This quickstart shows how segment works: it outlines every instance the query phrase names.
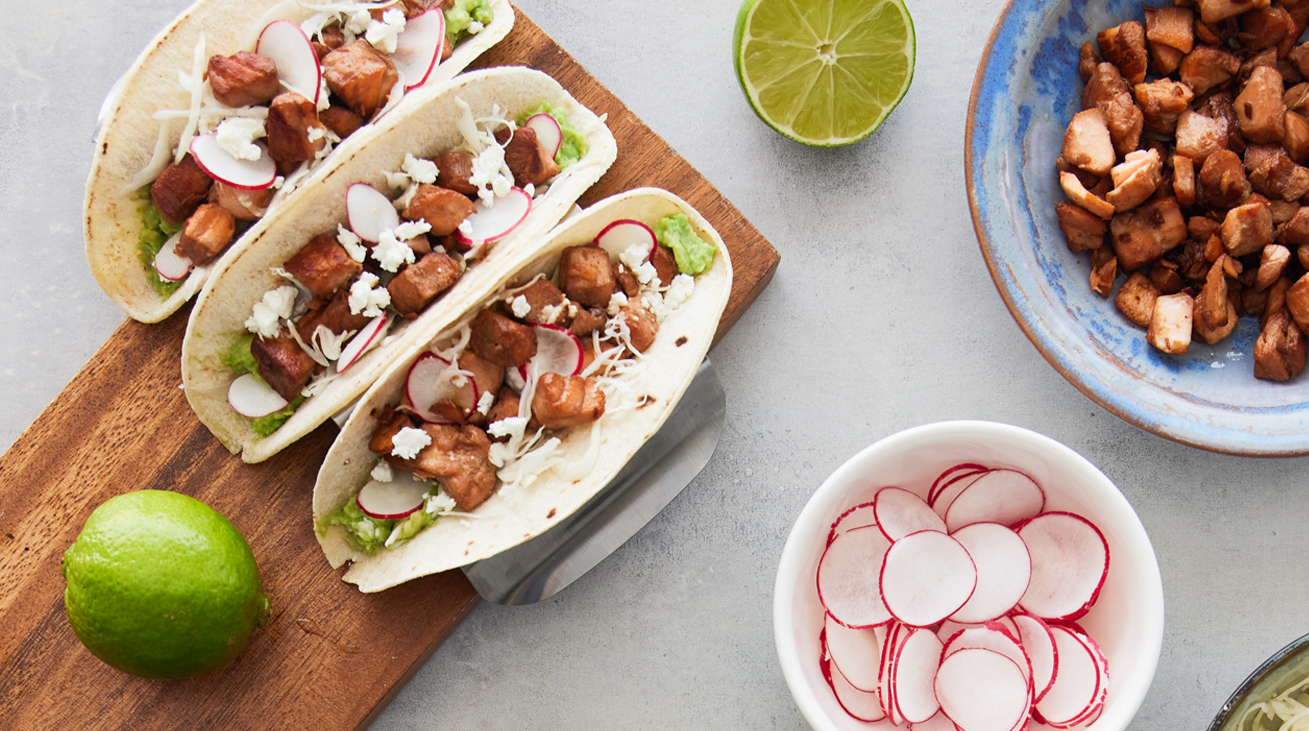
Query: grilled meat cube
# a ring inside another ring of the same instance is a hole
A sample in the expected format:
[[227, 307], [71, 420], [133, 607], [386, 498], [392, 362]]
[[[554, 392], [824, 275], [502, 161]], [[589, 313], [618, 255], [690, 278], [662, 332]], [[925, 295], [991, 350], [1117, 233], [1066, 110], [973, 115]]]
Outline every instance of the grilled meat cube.
[[657, 244], [652, 251], [651, 262], [655, 268], [659, 279], [660, 286], [669, 286], [673, 278], [681, 272], [677, 266], [675, 256], [669, 248]]
[[348, 108], [334, 104], [319, 112], [319, 119], [322, 124], [339, 138], [343, 140], [353, 133], [366, 122], [364, 118]]
[[1284, 223], [1292, 219], [1301, 206], [1297, 201], [1288, 201], [1273, 199], [1268, 202], [1269, 208], [1273, 221], [1275, 227], [1279, 227]]
[[1101, 59], [1096, 51], [1094, 45], [1089, 41], [1085, 41], [1079, 50], [1078, 69], [1084, 83], [1089, 81], [1097, 66], [1101, 63]]
[[1255, 358], [1254, 373], [1257, 378], [1276, 381], [1287, 381], [1299, 374], [1304, 369], [1306, 361], [1306, 343], [1304, 335], [1286, 311], [1279, 311], [1268, 317], [1255, 344]]
[[1196, 0], [1195, 4], [1199, 10], [1201, 19], [1207, 24], [1215, 24], [1238, 15], [1252, 9], [1263, 8], [1270, 6], [1270, 0]]
[[1286, 287], [1283, 299], [1285, 308], [1298, 326], [1303, 330], [1309, 326], [1309, 274], [1305, 274], [1293, 284]]
[[1146, 36], [1144, 27], [1137, 21], [1127, 21], [1118, 26], [1101, 31], [1097, 35], [1097, 44], [1101, 55], [1105, 61], [1114, 64], [1120, 71], [1125, 79], [1134, 85], [1144, 81], [1148, 63], [1148, 55], [1145, 45]]
[[1276, 50], [1293, 28], [1293, 20], [1287, 11], [1276, 4], [1265, 7], [1253, 9], [1239, 16], [1240, 30], [1237, 37], [1247, 49], [1258, 51], [1269, 49]]
[[[1185, 283], [1176, 270], [1166, 265], [1171, 263], [1164, 259], [1160, 259], [1149, 269], [1149, 279], [1159, 291], [1160, 294], [1174, 294], [1181, 291], [1185, 287]], [[1144, 326], [1149, 323], [1137, 323]], [[1154, 303], [1151, 299], [1151, 308]]]
[[399, 272], [386, 286], [391, 298], [391, 304], [401, 316], [410, 319], [415, 318], [424, 307], [456, 282], [461, 274], [459, 263], [447, 254], [440, 252], [431, 252]]
[[1202, 165], [1198, 179], [1199, 200], [1205, 204], [1220, 208], [1229, 208], [1240, 204], [1250, 196], [1251, 186], [1246, 176], [1243, 162], [1237, 154], [1229, 150], [1219, 149], [1207, 157]]
[[1118, 263], [1111, 247], [1101, 247], [1092, 251], [1092, 265], [1089, 280], [1092, 291], [1104, 298], [1108, 297], [1111, 292], [1117, 275]]
[[1194, 14], [1191, 8], [1174, 5], [1156, 8], [1143, 7], [1145, 22], [1145, 33], [1148, 40], [1179, 50], [1183, 53], [1188, 53], [1193, 49], [1194, 37], [1193, 26]]
[[622, 307], [617, 316], [628, 327], [628, 339], [632, 349], [639, 353], [644, 353], [651, 347], [658, 333], [658, 322], [653, 312], [645, 306], [643, 301], [639, 295], [630, 300], [628, 304]]
[[522, 318], [528, 322], [540, 324], [553, 324], [559, 319], [566, 302], [564, 295], [549, 279], [542, 277], [536, 279], [518, 293], [530, 307], [529, 312]]
[[1221, 240], [1229, 256], [1238, 257], [1261, 251], [1263, 247], [1273, 242], [1272, 217], [1266, 204], [1260, 201], [1256, 201], [1239, 206], [1228, 211], [1221, 228]]
[[290, 165], [314, 158], [326, 143], [324, 126], [319, 120], [316, 107], [311, 101], [295, 92], [285, 92], [275, 97], [270, 105], [266, 122], [267, 142], [270, 157], [279, 163], [279, 171]]
[[505, 162], [512, 174], [516, 185], [521, 187], [530, 184], [536, 186], [541, 184], [558, 174], [560, 169], [553, 159], [552, 155], [538, 139], [535, 130], [524, 126], [512, 131], [506, 128], [502, 128], [496, 132], [496, 140], [504, 146]]
[[[1286, 247], [1275, 244], [1271, 244], [1264, 247], [1261, 253], [1260, 260], [1253, 285], [1255, 289], [1260, 290], [1266, 289], [1282, 277], [1290, 261], [1290, 251]], [[1309, 325], [1309, 317], [1305, 321]], [[1309, 291], [1309, 285], [1305, 288]]]
[[1188, 207], [1194, 204], [1197, 199], [1197, 192], [1194, 161], [1184, 155], [1174, 154], [1172, 158], [1173, 175], [1172, 182], [1175, 197], [1181, 206]]
[[1062, 158], [1067, 163], [1100, 176], [1108, 174], [1116, 159], [1113, 143], [1104, 113], [1098, 107], [1078, 112], [1070, 122], [1063, 137]]
[[240, 51], [230, 56], [214, 55], [209, 58], [207, 69], [207, 77], [216, 100], [230, 107], [239, 107], [267, 103], [279, 94], [280, 87], [276, 65], [272, 59], [247, 51]]
[[1289, 246], [1296, 246], [1309, 245], [1309, 207], [1301, 207], [1290, 220], [1280, 226], [1277, 230], [1275, 240]]
[[383, 107], [400, 77], [393, 62], [378, 51], [364, 38], [358, 38], [353, 42], [331, 51], [322, 61], [322, 73], [332, 94], [365, 120], [370, 120], [378, 110]]
[[1172, 198], [1156, 198], [1130, 211], [1114, 215], [1110, 223], [1110, 240], [1120, 267], [1124, 272], [1131, 272], [1153, 262], [1186, 239], [1187, 229], [1176, 200]]
[[1124, 78], [1118, 67], [1111, 63], [1101, 62], [1092, 69], [1082, 93], [1081, 102], [1082, 110], [1097, 108], [1101, 104], [1107, 102], [1124, 93], [1131, 94], [1132, 86]]
[[1199, 163], [1203, 163], [1214, 151], [1227, 148], [1228, 126], [1225, 120], [1206, 117], [1192, 110], [1186, 110], [1181, 113], [1177, 121], [1175, 151], [1186, 156]]
[[1192, 319], [1194, 300], [1189, 294], [1179, 293], [1157, 297], [1147, 332], [1147, 341], [1160, 351], [1174, 355], [1184, 355], [1189, 348], [1192, 336]]
[[388, 405], [384, 412], [379, 415], [379, 423], [370, 437], [368, 447], [371, 453], [388, 458], [388, 462], [392, 460], [391, 453], [394, 448], [393, 438], [403, 429], [415, 427], [414, 417], [402, 412], [395, 411]]
[[1211, 266], [1207, 275], [1204, 285], [1196, 298], [1194, 311], [1209, 329], [1221, 328], [1227, 324], [1228, 306], [1228, 285], [1221, 258]]
[[361, 313], [356, 314], [352, 313], [347, 290], [339, 289], [327, 300], [319, 299], [311, 300], [308, 311], [295, 322], [297, 331], [305, 342], [309, 343], [318, 327], [322, 326], [338, 335], [350, 332], [359, 332], [371, 319]]
[[1125, 162], [1110, 170], [1115, 187], [1105, 196], [1106, 202], [1110, 203], [1119, 212], [1130, 210], [1151, 197], [1162, 181], [1162, 164], [1157, 150], [1129, 152]]
[[1082, 100], [1082, 110], [1099, 109], [1105, 118], [1114, 148], [1120, 156], [1137, 148], [1143, 126], [1143, 115], [1132, 99], [1132, 89], [1113, 63], [1101, 63], [1095, 70], [1083, 91]]
[[559, 266], [560, 278], [565, 294], [574, 302], [589, 307], [607, 307], [610, 299], [616, 290], [617, 285], [613, 267], [610, 261], [608, 252], [599, 246], [588, 245], [565, 248], [562, 254]]
[[431, 234], [435, 236], [451, 235], [457, 230], [459, 225], [477, 210], [472, 201], [460, 193], [421, 182], [416, 193], [405, 208], [402, 214], [404, 218], [414, 221], [423, 220], [431, 226]]
[[1157, 73], [1163, 76], [1169, 75], [1177, 71], [1186, 53], [1173, 47], [1153, 41], [1149, 41], [1148, 46], [1150, 51], [1151, 61]]
[[1155, 133], [1171, 135], [1175, 132], [1178, 118], [1188, 107], [1194, 96], [1190, 88], [1182, 83], [1168, 79], [1161, 79], [1153, 82], [1138, 84], [1134, 87], [1134, 95], [1144, 117], [1144, 129]]
[[618, 287], [621, 292], [630, 299], [639, 295], [641, 286], [639, 281], [635, 274], [624, 264], [620, 262], [615, 264], [615, 276]]
[[1132, 273], [1120, 288], [1119, 292], [1114, 301], [1117, 308], [1131, 321], [1140, 327], [1147, 327], [1150, 323], [1155, 301], [1161, 294], [1159, 289], [1148, 276], [1138, 270]]
[[1238, 323], [1239, 317], [1235, 303], [1229, 298], [1226, 302], [1226, 314], [1223, 326], [1214, 327], [1209, 326], [1201, 315], [1200, 311], [1202, 306], [1199, 300], [1195, 300], [1192, 321], [1193, 338], [1197, 337], [1207, 344], [1213, 345], [1230, 335]]
[[532, 412], [546, 429], [556, 429], [593, 423], [603, 415], [605, 410], [605, 396], [594, 379], [577, 376], [564, 376], [553, 373], [546, 373], [539, 378], [532, 401]]
[[532, 326], [523, 324], [490, 309], [482, 309], [471, 322], [471, 334], [469, 347], [480, 357], [492, 363], [506, 367], [514, 367], [524, 364], [536, 354], [537, 348], [536, 334]]
[[[1298, 200], [1309, 192], [1309, 170], [1296, 164], [1278, 149], [1272, 154], [1264, 157], [1249, 174], [1249, 181], [1255, 190], [1271, 199], [1280, 199], [1287, 202]], [[1252, 148], [1247, 148], [1247, 156]]]
[[469, 349], [465, 349], [457, 359], [458, 366], [463, 370], [472, 374], [472, 379], [476, 386], [479, 394], [492, 393], [499, 391], [504, 381], [505, 368], [485, 360]]
[[1309, 158], [1309, 120], [1297, 112], [1287, 111], [1285, 118], [1285, 132], [1282, 142], [1283, 147], [1287, 156], [1296, 162], [1302, 162]]
[[1284, 88], [1281, 75], [1274, 69], [1261, 66], [1254, 69], [1234, 103], [1240, 130], [1247, 141], [1258, 144], [1280, 142], [1285, 132], [1284, 118], [1286, 109], [1283, 99]]
[[329, 300], [334, 293], [349, 284], [363, 269], [362, 265], [351, 258], [344, 248], [329, 234], [320, 234], [312, 239], [284, 263], [284, 269], [318, 297]]
[[231, 212], [219, 205], [204, 202], [186, 221], [177, 244], [177, 251], [197, 266], [205, 264], [221, 253], [231, 241], [235, 232], [235, 219]]
[[1219, 48], [1201, 44], [1185, 55], [1178, 69], [1180, 80], [1192, 89], [1195, 95], [1200, 96], [1213, 88], [1225, 83], [1239, 72], [1241, 63], [1238, 57]]
[[437, 480], [448, 495], [453, 498], [459, 511], [469, 512], [481, 505], [493, 492], [496, 481], [496, 471], [489, 458], [490, 440], [484, 431], [473, 425], [453, 426], [424, 423], [419, 427], [432, 439], [431, 443], [422, 449], [414, 460], [399, 460], [393, 457], [388, 459], [399, 462], [396, 466], [411, 471], [419, 477]]
[[1213, 118], [1223, 120], [1227, 133], [1225, 147], [1239, 154], [1243, 154], [1246, 145], [1246, 141], [1241, 132], [1231, 95], [1225, 91], [1211, 91], [1208, 95], [1203, 106], [1199, 107], [1199, 112]]
[[186, 220], [199, 204], [205, 201], [209, 194], [213, 181], [197, 164], [191, 154], [187, 152], [181, 161], [169, 164], [151, 185], [151, 196], [152, 202], [163, 220], [172, 225], [180, 224]]
[[293, 401], [301, 392], [315, 373], [323, 368], [311, 358], [289, 333], [283, 333], [274, 338], [265, 338], [255, 337], [251, 344], [251, 352], [257, 364], [259, 375], [280, 395], [288, 401]]
[[215, 179], [207, 197], [208, 202], [222, 206], [238, 220], [255, 220], [262, 217], [276, 192], [274, 188], [270, 187], [259, 190], [247, 190], [235, 188]]
[[[494, 403], [486, 416], [487, 424], [493, 424], [504, 419], [517, 417], [519, 413], [521, 398], [519, 393], [506, 385], [502, 385], [497, 391]], [[503, 441], [508, 439], [504, 436]]]
[[319, 34], [319, 42], [329, 50], [334, 50], [344, 45], [345, 37], [344, 32], [338, 23], [333, 23], [322, 28]]
[[570, 331], [580, 338], [584, 338], [593, 332], [602, 329], [607, 321], [604, 311], [598, 308], [579, 308], [570, 325]]
[[1060, 173], [1059, 179], [1061, 187], [1070, 201], [1091, 213], [1104, 219], [1108, 219], [1113, 216], [1115, 209], [1112, 205], [1085, 189], [1077, 177], [1071, 173]]
[[1073, 253], [1100, 248], [1103, 244], [1107, 227], [1104, 220], [1077, 206], [1058, 200], [1055, 204], [1059, 228], [1063, 232], [1069, 248]]
[[472, 172], [473, 155], [469, 151], [453, 151], [440, 152], [433, 160], [438, 168], [436, 185], [468, 196], [474, 196], [478, 194], [478, 187], [469, 182]]

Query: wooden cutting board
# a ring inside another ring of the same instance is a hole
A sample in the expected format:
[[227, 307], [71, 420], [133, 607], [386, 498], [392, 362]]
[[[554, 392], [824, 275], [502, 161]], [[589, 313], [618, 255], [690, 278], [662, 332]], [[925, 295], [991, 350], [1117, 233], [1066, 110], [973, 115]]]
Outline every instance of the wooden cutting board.
[[[460, 571], [425, 577], [379, 594], [363, 595], [328, 566], [312, 534], [311, 496], [317, 470], [337, 430], [330, 422], [266, 463], [248, 466], [226, 451], [193, 415], [180, 388], [180, 346], [189, 310], [153, 327], [127, 321], [0, 460], [0, 729], [116, 729], [281, 728], [327, 730], [365, 728], [478, 603], [478, 596]], [[242, 531], [251, 544], [273, 604], [273, 615], [234, 663], [205, 677], [181, 681], [151, 681], [128, 676], [103, 664], [81, 646], [65, 618], [60, 559], [93, 509], [112, 496], [139, 489], [165, 489], [189, 494], [217, 508]], [[580, 203], [585, 204], [635, 186], [659, 186], [680, 195], [705, 215], [726, 241], [736, 270], [733, 291], [717, 336], [722, 337], [771, 279], [779, 260], [777, 252], [721, 194], [520, 11], [512, 34], [481, 60], [478, 66], [525, 65], [548, 72], [586, 106], [605, 115], [620, 148], [617, 162]]]

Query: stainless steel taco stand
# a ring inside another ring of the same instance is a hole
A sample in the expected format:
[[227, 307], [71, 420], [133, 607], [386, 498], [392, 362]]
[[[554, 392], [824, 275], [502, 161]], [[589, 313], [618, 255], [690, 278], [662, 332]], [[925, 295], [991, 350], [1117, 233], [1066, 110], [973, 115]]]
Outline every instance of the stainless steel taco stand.
[[483, 600], [506, 605], [528, 604], [550, 597], [590, 570], [642, 528], [696, 477], [714, 453], [724, 424], [727, 399], [711, 362], [706, 357], [687, 390], [658, 432], [638, 451], [618, 475], [604, 489], [572, 515], [544, 534], [502, 553], [464, 567], [463, 571]]

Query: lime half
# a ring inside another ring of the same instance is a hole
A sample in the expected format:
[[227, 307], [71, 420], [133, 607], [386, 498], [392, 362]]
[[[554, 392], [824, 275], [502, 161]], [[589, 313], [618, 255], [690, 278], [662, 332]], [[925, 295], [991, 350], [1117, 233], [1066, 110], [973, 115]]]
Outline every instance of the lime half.
[[745, 95], [760, 118], [779, 133], [808, 145], [835, 146], [860, 141], [878, 128], [907, 92], [912, 79], [915, 55], [915, 39], [912, 18], [901, 0], [745, 0], [737, 17], [733, 47], [735, 70]]

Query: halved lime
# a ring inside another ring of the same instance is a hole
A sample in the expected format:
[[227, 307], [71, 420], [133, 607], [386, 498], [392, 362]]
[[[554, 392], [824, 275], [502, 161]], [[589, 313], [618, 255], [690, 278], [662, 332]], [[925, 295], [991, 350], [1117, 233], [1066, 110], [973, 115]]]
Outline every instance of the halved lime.
[[738, 14], [733, 45], [735, 71], [748, 101], [763, 121], [783, 135], [808, 145], [835, 146], [860, 141], [878, 128], [907, 92], [912, 79], [915, 55], [915, 39], [912, 18], [901, 0], [745, 0]]

